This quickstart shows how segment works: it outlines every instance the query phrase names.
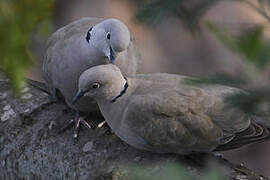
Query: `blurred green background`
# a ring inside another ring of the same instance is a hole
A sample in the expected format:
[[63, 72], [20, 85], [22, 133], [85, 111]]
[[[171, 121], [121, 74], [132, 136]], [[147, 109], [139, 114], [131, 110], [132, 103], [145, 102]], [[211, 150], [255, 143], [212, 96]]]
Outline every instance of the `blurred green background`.
[[28, 68], [32, 64], [35, 59], [32, 52], [29, 48], [33, 33], [38, 33], [43, 36], [45, 36], [49, 34], [51, 27], [51, 19], [53, 8], [53, 0], [1, 0], [0, 3], [0, 67], [8, 76], [11, 79], [13, 87], [16, 92], [22, 88], [23, 86], [24, 77]]

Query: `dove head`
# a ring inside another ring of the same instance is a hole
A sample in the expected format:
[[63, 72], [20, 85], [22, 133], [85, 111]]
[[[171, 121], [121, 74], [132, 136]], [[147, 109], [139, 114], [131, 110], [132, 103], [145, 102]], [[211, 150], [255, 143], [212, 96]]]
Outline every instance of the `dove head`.
[[110, 63], [114, 63], [114, 61], [117, 55], [128, 48], [130, 41], [130, 33], [128, 29], [125, 24], [120, 21], [116, 19], [110, 18], [112, 19], [107, 19], [98, 24], [97, 24], [89, 29], [86, 36], [86, 41], [93, 46], [99, 50], [100, 50], [104, 57], [108, 57]]
[[73, 104], [75, 104], [77, 100], [83, 96], [88, 96], [98, 101], [100, 100], [105, 101], [110, 101], [121, 92], [126, 82], [125, 78], [122, 75], [119, 68], [116, 66], [112, 64], [106, 64], [108, 65], [103, 65], [95, 66], [87, 70], [82, 73], [79, 79], [79, 89], [76, 95], [73, 99]]

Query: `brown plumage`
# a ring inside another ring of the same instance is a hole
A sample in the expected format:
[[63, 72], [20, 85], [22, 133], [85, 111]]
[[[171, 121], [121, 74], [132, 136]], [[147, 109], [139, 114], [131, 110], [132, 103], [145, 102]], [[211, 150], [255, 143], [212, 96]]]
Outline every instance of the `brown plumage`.
[[[45, 80], [51, 95], [55, 101], [57, 98], [57, 92], [60, 92], [67, 105], [76, 110], [77, 114], [73, 122], [78, 127], [81, 120], [87, 127], [91, 126], [81, 119], [77, 112], [99, 112], [97, 104], [94, 100], [87, 97], [82, 98], [76, 105], [72, 105], [72, 99], [78, 89], [78, 80], [81, 73], [91, 67], [103, 64], [114, 63], [119, 67], [125, 75], [131, 75], [136, 73], [137, 71], [140, 60], [140, 56], [134, 39], [125, 24], [116, 19], [88, 18], [83, 18], [73, 22], [57, 30], [48, 40], [46, 53], [43, 64], [43, 72]], [[73, 137], [77, 137], [77, 129]]]
[[[125, 75], [129, 75], [136, 74], [140, 60], [140, 55], [136, 46], [136, 42], [127, 28], [122, 22], [116, 19], [109, 19], [85, 17], [71, 23], [59, 29], [55, 32], [52, 35], [48, 40], [46, 53], [43, 64], [43, 73], [45, 81], [49, 88], [51, 95], [55, 98], [56, 92], [57, 90], [63, 95], [66, 102], [70, 107], [76, 110], [86, 112], [92, 111], [97, 111], [98, 109], [96, 102], [87, 98], [82, 98], [74, 107], [71, 102], [78, 89], [78, 80], [81, 73], [91, 67], [98, 65], [110, 63], [106, 54], [106, 53], [110, 46], [115, 49], [116, 56], [115, 63]], [[106, 39], [107, 33], [111, 33], [110, 40]], [[92, 35], [87, 43], [88, 31]], [[122, 49], [118, 47], [122, 45]], [[90, 105], [93, 108], [89, 108]]]
[[[236, 88], [219, 85], [206, 85], [196, 86], [186, 83], [188, 77], [163, 73], [153, 74], [146, 74], [129, 76], [126, 81], [117, 67], [113, 65], [101, 65], [89, 69], [80, 76], [79, 85], [79, 91], [96, 100], [106, 121], [117, 135], [124, 141], [137, 148], [160, 153], [173, 153], [186, 154], [194, 152], [207, 152], [232, 149], [242, 146], [249, 143], [262, 141], [268, 138], [269, 134], [269, 130], [264, 125], [257, 123], [254, 119], [237, 108], [230, 106], [226, 103], [225, 98], [236, 93], [244, 92]], [[92, 88], [92, 83], [99, 83], [99, 88]], [[119, 92], [123, 92], [123, 87], [126, 92], [118, 98]], [[110, 101], [118, 97], [115, 102]]]

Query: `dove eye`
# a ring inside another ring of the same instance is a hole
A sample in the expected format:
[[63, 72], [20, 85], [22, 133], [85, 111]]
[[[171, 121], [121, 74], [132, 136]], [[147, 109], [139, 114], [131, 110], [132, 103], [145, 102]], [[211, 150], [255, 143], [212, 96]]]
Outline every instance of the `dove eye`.
[[92, 86], [93, 89], [96, 89], [100, 87], [100, 84], [98, 83], [93, 83]]
[[111, 34], [109, 33], [107, 33], [107, 39], [110, 40]]

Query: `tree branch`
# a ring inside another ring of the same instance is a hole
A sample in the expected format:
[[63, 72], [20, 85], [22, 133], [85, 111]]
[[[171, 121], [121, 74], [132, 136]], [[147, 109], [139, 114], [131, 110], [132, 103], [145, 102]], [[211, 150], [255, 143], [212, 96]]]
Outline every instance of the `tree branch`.
[[[179, 163], [185, 167], [186, 171], [194, 177], [199, 178], [204, 170], [208, 165], [208, 159], [215, 161], [218, 165], [226, 170], [226, 176], [232, 179], [253, 179], [264, 180], [265, 178], [242, 166], [234, 164], [213, 155], [199, 155], [181, 156], [172, 154], [168, 155], [157, 154], [140, 151], [126, 144], [113, 134], [106, 134], [104, 129], [100, 129], [90, 130], [82, 129], [78, 142], [72, 139], [72, 131], [67, 131], [61, 135], [57, 133], [61, 125], [68, 122], [73, 116], [72, 111], [63, 104], [58, 104], [50, 103], [48, 96], [36, 89], [30, 88], [25, 89], [20, 98], [13, 98], [8, 80], [0, 73], [0, 175], [0, 179], [101, 179], [105, 180], [114, 179], [126, 179], [128, 170], [127, 164], [143, 166], [147, 165], [151, 167], [149, 171], [154, 172], [158, 171], [158, 167], [164, 162], [175, 162]], [[101, 118], [93, 115], [88, 120], [95, 121], [101, 121]]]

